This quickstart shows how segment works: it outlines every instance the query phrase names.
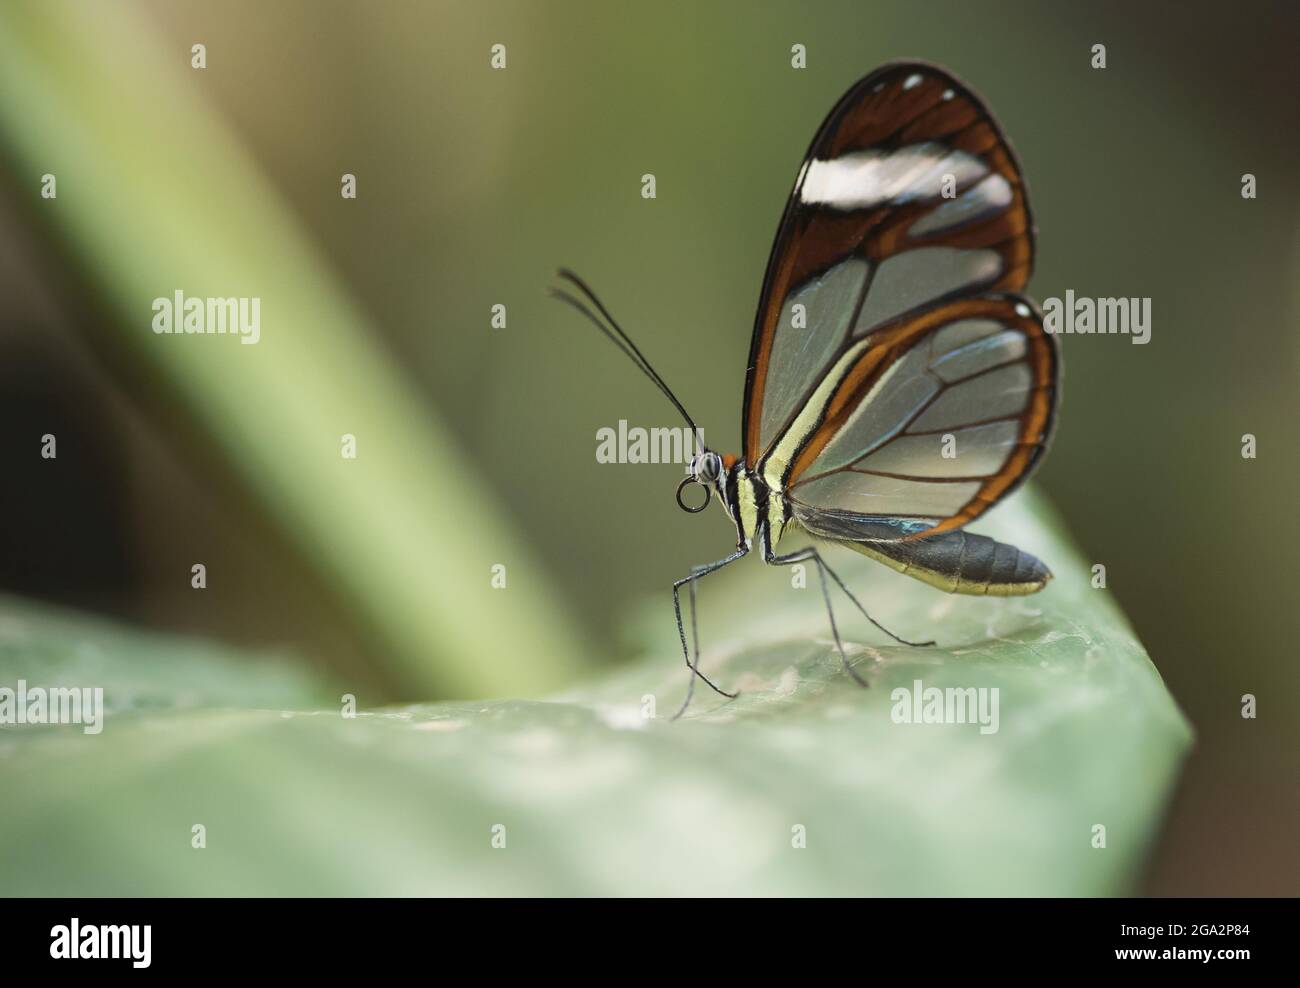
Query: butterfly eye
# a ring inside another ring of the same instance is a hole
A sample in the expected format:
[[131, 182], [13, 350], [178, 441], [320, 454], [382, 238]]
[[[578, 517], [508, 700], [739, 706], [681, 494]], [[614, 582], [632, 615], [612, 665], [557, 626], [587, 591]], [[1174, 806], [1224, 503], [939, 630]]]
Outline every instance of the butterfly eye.
[[707, 452], [696, 458], [694, 474], [699, 481], [710, 483], [717, 480], [721, 472], [721, 462], [716, 453]]

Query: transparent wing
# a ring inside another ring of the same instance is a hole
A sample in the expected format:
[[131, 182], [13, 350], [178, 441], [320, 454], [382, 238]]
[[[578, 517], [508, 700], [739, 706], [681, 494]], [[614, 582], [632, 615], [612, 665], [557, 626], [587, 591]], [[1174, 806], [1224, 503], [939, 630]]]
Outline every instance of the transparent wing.
[[810, 403], [804, 432], [793, 432], [776, 450], [790, 457], [781, 467], [780, 484], [806, 528], [851, 521], [863, 538], [914, 538], [958, 528], [975, 519], [1026, 478], [1048, 446], [1059, 389], [1059, 362], [1055, 338], [1046, 333], [1036, 307], [1019, 296], [988, 296], [948, 303], [880, 328], [847, 353]]
[[746, 385], [743, 436], [746, 462], [759, 466], [798, 418], [826, 376], [849, 349], [883, 325], [956, 299], [996, 291], [1018, 291], [1027, 283], [1033, 259], [1032, 224], [1018, 164], [991, 115], [979, 99], [946, 71], [923, 63], [895, 63], [877, 70], [853, 86], [833, 109], [813, 141], [784, 214], [769, 261], [753, 337]]

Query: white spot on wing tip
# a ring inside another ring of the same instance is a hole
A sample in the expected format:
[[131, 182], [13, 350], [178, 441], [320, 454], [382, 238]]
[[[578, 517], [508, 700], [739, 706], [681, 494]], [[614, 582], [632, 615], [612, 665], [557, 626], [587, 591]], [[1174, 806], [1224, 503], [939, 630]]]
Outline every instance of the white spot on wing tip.
[[946, 101], [953, 99], [955, 94], [953, 89], [946, 89], [942, 95], [942, 99]]
[[910, 76], [904, 81], [902, 89], [909, 90], [914, 88], [922, 82], [922, 75], [918, 73]]
[[1018, 303], [1015, 310], [1018, 315], [1022, 317], [1028, 317], [1030, 314], [1030, 310], [1028, 306], [1023, 303]]

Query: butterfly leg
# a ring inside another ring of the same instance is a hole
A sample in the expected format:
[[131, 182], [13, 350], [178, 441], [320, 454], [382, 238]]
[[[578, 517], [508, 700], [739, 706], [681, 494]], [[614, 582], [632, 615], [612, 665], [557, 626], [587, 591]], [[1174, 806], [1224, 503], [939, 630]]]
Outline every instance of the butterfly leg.
[[848, 660], [837, 627], [831, 602], [826, 574], [827, 569], [815, 548], [809, 548], [783, 556], [769, 555], [765, 561], [772, 565], [783, 565], [801, 562], [811, 559], [817, 563], [820, 584], [835, 644], [844, 669], [861, 687], [868, 687], [868, 683], [853, 667]]
[[[673, 600], [678, 631], [685, 661], [692, 674], [689, 680], [687, 693], [682, 705], [671, 719], [675, 720], [680, 718], [691, 702], [697, 676], [719, 694], [731, 699], [738, 695], [721, 689], [698, 669], [699, 654], [698, 630], [696, 620], [696, 581], [704, 576], [716, 571], [747, 554], [749, 546], [739, 546], [735, 552], [723, 559], [706, 565], [693, 568], [688, 576], [675, 582], [673, 586]], [[689, 585], [692, 634], [695, 650], [695, 659], [693, 663], [687, 644], [680, 602], [680, 588], [684, 585]]]
[[899, 643], [919, 647], [933, 646], [936, 642], [914, 642], [897, 636], [874, 619], [836, 573], [825, 563], [816, 547], [811, 547], [783, 556], [777, 556], [768, 551], [765, 561], [772, 565], [782, 565], [811, 560], [817, 564], [824, 599], [837, 650], [845, 669], [859, 685], [865, 687], [869, 684], [849, 663], [838, 632], [831, 603], [827, 581], [828, 575], [869, 622]]
[[830, 575], [842, 591], [866, 619], [877, 628], [899, 643], [914, 647], [932, 647], [937, 643], [933, 640], [918, 642], [909, 640], [897, 635], [882, 625], [873, 618], [841, 579], [820, 556], [815, 547], [812, 552], [824, 572]]

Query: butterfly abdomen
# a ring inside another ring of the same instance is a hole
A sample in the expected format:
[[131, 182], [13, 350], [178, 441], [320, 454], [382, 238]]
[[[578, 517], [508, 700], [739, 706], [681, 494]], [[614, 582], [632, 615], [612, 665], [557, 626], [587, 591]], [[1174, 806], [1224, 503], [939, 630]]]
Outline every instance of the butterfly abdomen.
[[1027, 595], [1041, 590], [1053, 578], [1050, 570], [1036, 557], [1013, 546], [979, 535], [959, 530], [912, 541], [846, 541], [841, 543], [885, 564], [896, 570], [947, 592], [971, 595], [1010, 596]]

